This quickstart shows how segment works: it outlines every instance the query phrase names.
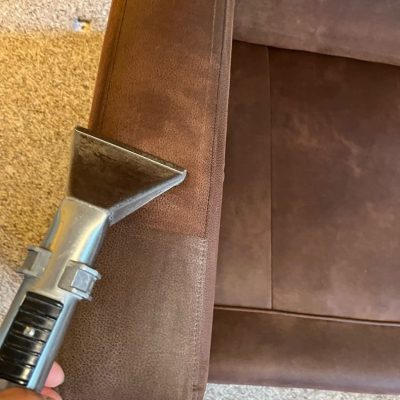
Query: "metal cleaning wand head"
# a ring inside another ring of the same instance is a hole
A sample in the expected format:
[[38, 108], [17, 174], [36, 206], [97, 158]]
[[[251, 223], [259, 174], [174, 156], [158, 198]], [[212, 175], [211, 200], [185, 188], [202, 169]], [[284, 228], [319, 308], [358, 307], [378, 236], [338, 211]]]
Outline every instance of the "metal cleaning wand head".
[[108, 227], [185, 180], [186, 171], [170, 163], [95, 135], [83, 128], [77, 127], [75, 131], [72, 160], [67, 194], [57, 211], [53, 222], [45, 238], [39, 247], [30, 247], [25, 261], [21, 269], [25, 276], [22, 284], [0, 329], [0, 390], [10, 385], [17, 385], [40, 391], [56, 356], [78, 300], [91, 299], [91, 291], [100, 274], [93, 268], [93, 263], [99, 251]]
[[109, 210], [111, 224], [115, 223], [166, 191], [179, 184], [185, 179], [186, 171], [172, 164], [135, 149], [129, 149], [120, 144], [90, 134], [88, 130], [77, 127], [75, 133], [74, 148], [69, 181], [68, 195], [96, 206]]

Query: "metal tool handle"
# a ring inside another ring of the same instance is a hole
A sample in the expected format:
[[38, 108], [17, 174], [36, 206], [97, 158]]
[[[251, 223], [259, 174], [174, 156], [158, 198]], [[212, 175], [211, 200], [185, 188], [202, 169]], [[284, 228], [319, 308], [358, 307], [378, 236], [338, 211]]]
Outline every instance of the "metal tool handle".
[[21, 271], [26, 276], [0, 328], [0, 377], [3, 381], [0, 389], [12, 385], [19, 385], [40, 392], [43, 386], [61, 345], [76, 306], [79, 301], [90, 299], [94, 283], [100, 278], [100, 274], [90, 266], [93, 262], [109, 225], [107, 212], [72, 198], [65, 198], [58, 210], [52, 225], [41, 247], [31, 247]]
[[0, 378], [6, 380], [7, 384], [3, 383], [3, 387], [18, 385], [37, 391], [41, 391], [56, 356], [77, 301], [71, 301], [64, 303], [31, 291], [26, 291], [29, 281], [19, 291], [10, 309], [2, 328], [3, 331], [8, 328], [7, 332], [1, 332], [4, 336], [0, 350]]
[[100, 248], [108, 227], [115, 223], [183, 181], [186, 175], [185, 170], [152, 156], [96, 136], [79, 126], [75, 131], [73, 155], [71, 164], [68, 193], [62, 202], [46, 237], [40, 247], [31, 248], [21, 271], [25, 273], [25, 278], [0, 329], [0, 390], [9, 385], [20, 385], [37, 391], [41, 390], [60, 347], [74, 310], [78, 301], [90, 299], [93, 285], [101, 276], [92, 266]]
[[[29, 252], [39, 252], [33, 262], [29, 255], [24, 268], [25, 278], [0, 328], [0, 382], [0, 390], [10, 386], [19, 385], [38, 392], [42, 390], [52, 365], [57, 355], [77, 304], [81, 299], [89, 299], [91, 291], [95, 281], [100, 278], [100, 274], [89, 267], [75, 262], [60, 263], [62, 267], [57, 267], [59, 258], [55, 256], [55, 259], [41, 275], [35, 262], [40, 261], [40, 254], [39, 247]], [[55, 267], [59, 269], [58, 281], [55, 285], [50, 278]]]

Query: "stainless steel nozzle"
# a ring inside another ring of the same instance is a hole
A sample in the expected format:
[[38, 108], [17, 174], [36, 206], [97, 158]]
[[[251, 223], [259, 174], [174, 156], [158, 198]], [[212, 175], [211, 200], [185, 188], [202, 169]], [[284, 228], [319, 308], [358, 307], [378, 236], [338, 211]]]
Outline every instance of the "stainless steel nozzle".
[[107, 230], [110, 226], [183, 181], [186, 175], [186, 171], [174, 165], [139, 151], [94, 135], [85, 129], [78, 127], [75, 131], [73, 151], [67, 194], [56, 213], [54, 220], [40, 247], [29, 247], [28, 255], [21, 269], [25, 276], [22, 284], [0, 329], [0, 389], [12, 385], [20, 385], [37, 391], [41, 390], [64, 337], [74, 310], [79, 300], [90, 299], [92, 288], [101, 275], [92, 267]]

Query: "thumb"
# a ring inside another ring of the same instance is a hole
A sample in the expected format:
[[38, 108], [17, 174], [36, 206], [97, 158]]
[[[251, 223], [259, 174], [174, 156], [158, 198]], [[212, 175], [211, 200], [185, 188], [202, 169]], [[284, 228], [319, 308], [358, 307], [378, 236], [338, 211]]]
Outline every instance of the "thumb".
[[24, 389], [18, 388], [13, 388], [0, 392], [0, 400], [42, 400], [49, 399], [48, 397], [44, 397], [32, 391]]

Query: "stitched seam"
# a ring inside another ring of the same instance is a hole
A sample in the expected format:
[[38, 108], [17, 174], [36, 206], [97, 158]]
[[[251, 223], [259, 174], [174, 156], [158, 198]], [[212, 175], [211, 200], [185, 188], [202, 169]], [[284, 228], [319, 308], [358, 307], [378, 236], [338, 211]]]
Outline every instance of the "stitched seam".
[[[206, 262], [206, 252], [204, 251], [202, 259], [201, 278], [197, 287], [201, 286], [203, 290], [197, 295], [195, 331], [194, 338], [194, 360], [192, 378], [192, 399], [198, 400], [199, 396], [198, 384], [200, 379], [200, 363], [199, 356], [201, 347], [200, 334], [200, 327], [199, 322], [203, 314], [201, 305], [204, 304], [205, 273], [207, 269]], [[222, 71], [222, 61], [225, 48], [226, 24], [227, 3], [225, 2], [224, 16], [223, 23], [222, 44], [219, 59], [220, 59], [217, 83], [217, 94], [215, 107], [213, 135], [211, 150], [211, 165], [209, 177], [209, 190], [207, 199], [206, 220], [204, 234], [206, 235], [209, 229], [209, 220], [210, 204], [212, 188], [215, 156], [216, 137], [218, 110], [220, 95], [220, 86]], [[214, 9], [212, 29], [211, 60], [215, 45], [215, 32], [217, 5], [217, 1], [214, 1]]]
[[269, 175], [270, 183], [270, 247], [270, 306], [272, 310], [274, 306], [274, 282], [273, 278], [274, 274], [273, 249], [273, 243], [274, 245], [273, 236], [274, 232], [273, 227], [273, 148], [272, 115], [272, 92], [271, 88], [272, 84], [271, 74], [270, 59], [270, 54], [269, 49], [267, 46], [266, 49], [268, 58], [267, 69], [268, 67], [267, 73], [269, 96], [269, 124], [270, 146], [270, 177]]
[[[199, 374], [199, 362], [200, 364], [199, 355], [200, 350], [198, 346], [199, 342], [200, 332], [199, 320], [200, 316], [200, 293], [196, 293], [196, 304], [194, 330], [194, 339], [193, 343], [194, 347], [193, 360], [191, 390], [191, 398], [194, 400], [198, 400], [199, 394], [198, 390]], [[213, 52], [215, 44], [215, 27], [216, 9], [217, 5], [215, 0], [214, 2], [213, 17], [211, 33], [211, 45], [209, 61], [209, 65], [211, 65]], [[204, 276], [205, 267], [204, 265], [206, 262], [206, 253], [207, 252], [203, 251], [201, 262], [202, 263], [201, 267], [203, 276]], [[209, 92], [207, 89], [207, 96], [205, 100], [204, 108], [206, 109], [207, 107]], [[207, 228], [207, 213], [206, 215], [206, 223], [204, 227], [203, 235], [206, 235]], [[201, 281], [197, 279], [196, 286], [196, 290], [201, 282]], [[212, 169], [212, 163], [213, 157], [211, 154], [211, 161], [210, 176]], [[208, 211], [209, 193], [208, 195], [207, 202], [207, 209], [206, 214]], [[212, 155], [214, 143], [214, 137], [211, 152]], [[211, 74], [213, 71], [211, 68]], [[207, 82], [210, 82], [209, 78]]]
[[[209, 227], [210, 208], [210, 204], [213, 190], [213, 179], [215, 167], [214, 162], [215, 161], [217, 134], [216, 136], [218, 113], [219, 104], [220, 96], [220, 86], [222, 71], [222, 61], [225, 48], [226, 27], [227, 9], [227, 4], [225, 1], [225, 6], [223, 24], [222, 44], [219, 59], [220, 60], [219, 67], [217, 85], [217, 95], [215, 107], [214, 121], [213, 138], [211, 154], [211, 165], [209, 177], [210, 184], [209, 189], [207, 200], [206, 220], [205, 231], [205, 235], [208, 231]], [[214, 37], [213, 42], [212, 47], [214, 47]]]
[[[214, 121], [213, 136], [211, 152], [211, 165], [209, 177], [209, 190], [207, 199], [206, 220], [204, 235], [206, 235], [209, 230], [210, 218], [210, 206], [213, 189], [213, 179], [215, 167], [216, 146], [218, 142], [217, 139], [217, 126], [220, 96], [220, 90], [223, 65], [223, 57], [226, 47], [225, 41], [227, 30], [226, 22], [227, 18], [227, 2], [225, 2], [224, 10], [222, 40], [222, 44], [219, 56], [219, 67], [217, 83], [217, 88]], [[198, 400], [199, 396], [198, 386], [200, 378], [200, 362], [199, 358], [201, 347], [201, 341], [199, 341], [201, 328], [199, 325], [200, 318], [203, 314], [203, 307], [200, 307], [204, 302], [205, 273], [208, 266], [205, 257], [205, 251], [202, 260], [201, 281], [202, 291], [199, 295], [199, 301], [201, 296], [202, 303], [198, 302], [197, 305], [197, 309], [198, 313], [196, 315], [197, 321], [195, 331], [195, 354], [192, 381], [192, 388], [197, 388], [197, 391], [192, 390], [192, 399]], [[214, 9], [212, 35], [211, 55], [215, 45], [215, 37], [214, 33], [215, 27], [216, 12], [217, 2], [214, 2]]]
[[202, 254], [200, 260], [200, 268], [196, 276], [196, 281], [195, 290], [196, 296], [193, 330], [194, 334], [193, 347], [194, 360], [192, 370], [192, 383], [191, 387], [192, 395], [192, 399], [197, 400], [199, 395], [198, 386], [198, 378], [196, 382], [196, 375], [199, 376], [200, 365], [200, 361], [198, 356], [200, 351], [200, 323], [202, 315], [202, 309], [201, 305], [204, 297], [204, 284], [205, 280], [206, 258], [206, 244], [204, 241], [202, 244]]
[[[210, 52], [208, 61], [209, 69], [212, 68], [213, 53], [215, 45], [215, 26], [216, 8], [217, 4], [214, 0], [213, 16], [211, 32], [211, 41]], [[206, 121], [207, 111], [210, 95], [210, 79], [207, 79], [207, 86], [206, 95], [204, 100], [203, 109], [205, 110], [204, 114], [203, 123], [204, 129], [202, 134], [207, 135], [207, 125]], [[202, 235], [206, 237], [207, 227], [207, 220], [208, 204], [210, 196], [210, 189], [207, 196], [206, 219]], [[212, 164], [213, 156], [214, 137], [211, 145], [211, 149], [208, 155], [211, 161], [210, 168], [209, 179], [211, 179]], [[215, 116], [214, 118], [214, 127], [215, 125]], [[208, 77], [212, 74], [209, 72]]]
[[222, 306], [218, 305], [213, 308], [216, 310], [236, 312], [241, 312], [263, 314], [275, 316], [283, 316], [313, 320], [317, 320], [331, 322], [346, 323], [350, 323], [364, 325], [377, 326], [396, 327], [400, 327], [400, 322], [392, 321], [379, 321], [375, 320], [340, 317], [330, 316], [326, 315], [310, 314], [298, 313], [289, 311], [281, 310], [273, 310], [253, 308], [243, 307]]
[[109, 95], [111, 85], [111, 81], [113, 74], [116, 61], [116, 55], [120, 40], [122, 28], [126, 13], [127, 3], [128, 0], [125, 0], [123, 7], [122, 15], [119, 22], [118, 31], [114, 45], [112, 53], [112, 63], [110, 67], [108, 72], [107, 77], [105, 92], [103, 95], [103, 98], [101, 107], [100, 118], [97, 128], [100, 133], [104, 123], [105, 111], [107, 106]]

